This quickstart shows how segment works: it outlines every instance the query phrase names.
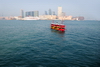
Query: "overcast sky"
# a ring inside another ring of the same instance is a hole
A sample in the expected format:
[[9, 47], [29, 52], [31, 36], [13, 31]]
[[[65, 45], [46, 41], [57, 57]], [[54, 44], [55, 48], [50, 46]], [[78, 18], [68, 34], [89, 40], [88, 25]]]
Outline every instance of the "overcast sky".
[[44, 11], [48, 11], [50, 8], [53, 12], [54, 10], [57, 15], [57, 10], [59, 6], [62, 7], [63, 11], [64, 12], [65, 12], [67, 16], [70, 15], [75, 16], [73, 17], [80, 16], [84, 16], [85, 18], [85, 19], [100, 20], [100, 0], [0, 0], [0, 16], [19, 16], [20, 14], [20, 10], [22, 9], [25, 11], [23, 12], [30, 11], [37, 11], [35, 10], [39, 11], [39, 14], [42, 15], [46, 12]]

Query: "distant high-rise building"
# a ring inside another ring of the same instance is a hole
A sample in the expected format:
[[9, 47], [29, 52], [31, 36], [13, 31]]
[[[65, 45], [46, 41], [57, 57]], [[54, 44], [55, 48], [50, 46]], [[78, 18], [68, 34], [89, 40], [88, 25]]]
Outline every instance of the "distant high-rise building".
[[39, 11], [29, 11], [27, 12], [26, 13], [26, 18], [27, 16], [38, 17], [39, 15]]
[[28, 11], [30, 12], [26, 12], [26, 17], [31, 16], [32, 16], [31, 13], [33, 11]]
[[50, 8], [49, 11], [49, 15], [52, 15], [52, 12]]
[[24, 13], [27, 14], [25, 16], [27, 17], [28, 16], [28, 12]]
[[54, 11], [53, 11], [52, 15], [56, 15]]
[[34, 11], [34, 17], [38, 17], [39, 15], [39, 11]]
[[24, 18], [24, 12], [25, 11], [21, 10], [21, 17]]
[[31, 16], [34, 16], [34, 11], [32, 11], [31, 14]]
[[48, 11], [45, 11], [45, 15], [48, 15], [47, 12]]
[[63, 11], [61, 16], [66, 16], [65, 11], [64, 13]]
[[62, 16], [62, 7], [58, 7], [58, 16]]

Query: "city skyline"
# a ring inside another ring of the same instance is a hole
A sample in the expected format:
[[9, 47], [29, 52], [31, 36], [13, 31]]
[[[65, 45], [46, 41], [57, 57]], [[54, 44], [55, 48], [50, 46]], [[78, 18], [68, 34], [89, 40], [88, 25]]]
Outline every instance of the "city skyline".
[[31, 0], [25, 0], [27, 1], [23, 0], [19, 1], [21, 0], [8, 0], [10, 1], [5, 0], [1, 0], [0, 3], [0, 16], [19, 16], [20, 14], [20, 10], [23, 9], [25, 11], [32, 11], [36, 10], [34, 11], [39, 11], [40, 16], [41, 15], [45, 14], [43, 13], [49, 9], [51, 9], [53, 12], [54, 10], [57, 15], [57, 9], [58, 7], [62, 7], [63, 9], [62, 11], [66, 13], [67, 17], [69, 15], [75, 16], [73, 17], [78, 16], [84, 16], [86, 20], [87, 19], [92, 20], [90, 19], [96, 20], [100, 20], [99, 15], [100, 10], [99, 7], [100, 0], [91, 0], [93, 1], [89, 0], [88, 1], [86, 0], [69, 0], [71, 1], [67, 0], [62, 0], [64, 1], [60, 0], [55, 1], [51, 0], [46, 1], [48, 0], [42, 0], [42, 2], [39, 0], [33, 0], [35, 1]]
[[35, 17], [39, 16], [39, 11], [27, 11], [24, 13], [24, 17], [32, 16]]

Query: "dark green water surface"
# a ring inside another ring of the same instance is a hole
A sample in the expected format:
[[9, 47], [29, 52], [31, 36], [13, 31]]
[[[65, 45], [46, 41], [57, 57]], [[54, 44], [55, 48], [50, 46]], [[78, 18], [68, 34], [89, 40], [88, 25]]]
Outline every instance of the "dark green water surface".
[[0, 67], [100, 67], [100, 21], [64, 21], [64, 23], [66, 26], [66, 31], [62, 33], [62, 32], [55, 31], [50, 29], [50, 24], [52, 21], [47, 20], [29, 21], [11, 20], [0, 20]]

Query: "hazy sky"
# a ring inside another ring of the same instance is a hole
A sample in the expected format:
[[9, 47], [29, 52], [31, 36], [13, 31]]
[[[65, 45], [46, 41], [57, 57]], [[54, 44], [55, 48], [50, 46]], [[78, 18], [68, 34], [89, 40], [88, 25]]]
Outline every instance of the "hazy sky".
[[63, 12], [65, 12], [67, 16], [70, 15], [75, 16], [73, 17], [80, 16], [84, 16], [86, 20], [87, 19], [93, 19], [100, 20], [100, 0], [0, 0], [0, 16], [19, 16], [20, 14], [20, 10], [22, 9], [25, 11], [23, 12], [29, 11], [33, 11], [38, 10], [40, 15], [42, 15], [46, 12], [44, 11], [48, 11], [50, 9], [53, 11], [55, 11], [57, 15], [57, 11], [57, 10], [59, 6], [61, 6], [63, 10]]

